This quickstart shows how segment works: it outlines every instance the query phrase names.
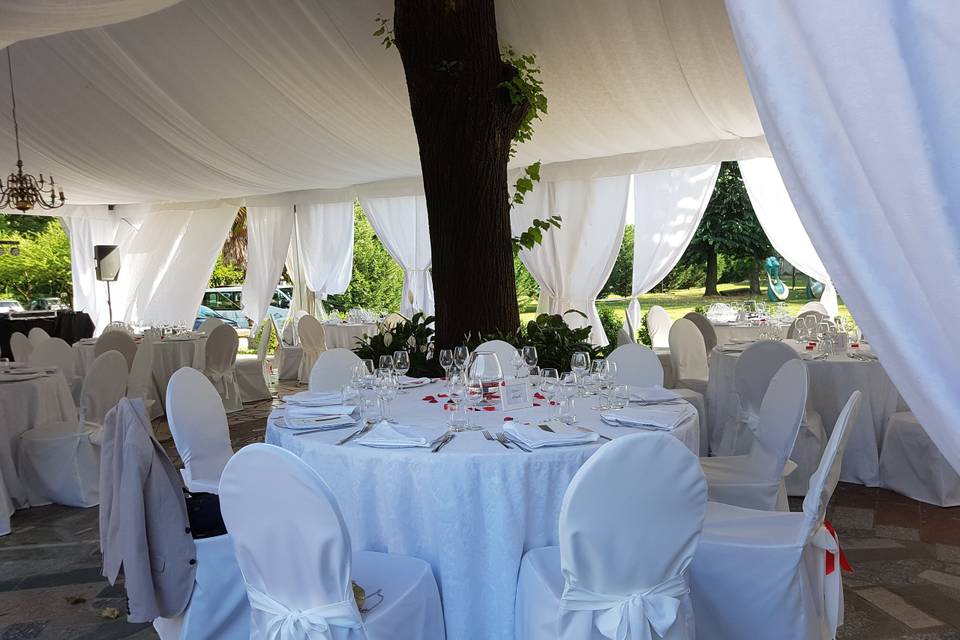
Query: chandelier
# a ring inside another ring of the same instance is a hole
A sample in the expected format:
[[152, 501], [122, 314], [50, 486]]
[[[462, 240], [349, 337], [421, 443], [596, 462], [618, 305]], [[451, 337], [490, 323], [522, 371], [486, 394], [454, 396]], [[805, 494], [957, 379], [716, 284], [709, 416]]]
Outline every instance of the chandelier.
[[23, 173], [23, 164], [20, 152], [19, 133], [16, 115], [16, 108], [10, 51], [12, 47], [7, 46], [8, 69], [10, 84], [13, 120], [18, 160], [16, 172], [9, 174], [6, 185], [0, 179], [0, 209], [10, 206], [22, 212], [30, 211], [36, 204], [45, 209], [53, 209], [63, 206], [65, 199], [62, 189], [57, 194], [57, 187], [52, 176], [49, 177], [49, 182], [45, 182], [43, 174], [39, 174], [39, 179], [28, 173]]

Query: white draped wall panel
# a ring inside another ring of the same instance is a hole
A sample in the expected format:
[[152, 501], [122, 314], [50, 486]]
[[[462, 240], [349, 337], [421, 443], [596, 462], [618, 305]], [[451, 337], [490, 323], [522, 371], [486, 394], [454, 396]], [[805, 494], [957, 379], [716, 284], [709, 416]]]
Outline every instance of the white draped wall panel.
[[564, 317], [570, 326], [592, 326], [592, 343], [603, 346], [608, 342], [597, 312], [596, 299], [613, 267], [622, 241], [631, 176], [617, 176], [587, 180], [575, 180], [540, 183], [511, 214], [511, 223], [515, 236], [527, 229], [534, 218], [545, 219], [553, 215], [562, 216], [562, 228], [545, 231], [542, 243], [531, 250], [521, 250], [520, 258], [541, 287], [541, 298], [538, 310], [553, 313], [563, 313], [572, 309], [586, 315], [570, 314]]
[[72, 305], [75, 310], [87, 312], [93, 321], [97, 335], [110, 322], [107, 303], [106, 283], [97, 281], [94, 254], [94, 245], [114, 244], [117, 229], [118, 219], [105, 205], [66, 206], [59, 212], [64, 214], [61, 221], [70, 242], [70, 254], [72, 273], [73, 296]]
[[719, 171], [719, 163], [643, 173], [632, 176], [632, 202], [635, 214], [631, 301], [627, 313], [634, 329], [640, 329], [641, 307], [637, 296], [647, 292], [667, 276], [681, 258], [695, 234], [712, 194]]
[[[960, 471], [960, 344], [955, 337], [960, 321], [960, 223], [960, 129], [957, 125], [960, 79], [955, 63], [960, 45], [960, 14], [954, 1], [904, 2], [897, 0], [811, 0], [803, 4], [726, 0], [730, 18], [770, 147], [800, 220], [844, 298], [905, 400], [948, 461]], [[857, 477], [844, 465], [844, 478], [869, 483], [876, 478]]]
[[755, 213], [766, 235], [774, 249], [800, 271], [824, 283], [825, 287], [820, 300], [833, 317], [839, 313], [837, 293], [830, 277], [799, 218], [773, 159], [769, 158], [757, 158], [739, 162], [742, 177]]
[[298, 243], [305, 281], [310, 290], [323, 297], [329, 294], [339, 294], [346, 291], [351, 280], [354, 248], [354, 200], [332, 203], [298, 204], [294, 231]]
[[262, 206], [252, 205], [247, 203], [247, 234], [248, 242], [246, 274], [241, 293], [243, 313], [257, 325], [266, 317], [269, 306], [280, 279], [289, 248], [294, 226], [294, 208], [292, 203]]
[[360, 201], [375, 231], [385, 248], [404, 270], [404, 284], [400, 309], [402, 314], [409, 317], [418, 311], [423, 311], [428, 315], [434, 314], [434, 296], [432, 278], [429, 269], [432, 261], [426, 201], [422, 193], [422, 186], [413, 181], [407, 195], [385, 197], [376, 191], [367, 191], [363, 187], [359, 188]]

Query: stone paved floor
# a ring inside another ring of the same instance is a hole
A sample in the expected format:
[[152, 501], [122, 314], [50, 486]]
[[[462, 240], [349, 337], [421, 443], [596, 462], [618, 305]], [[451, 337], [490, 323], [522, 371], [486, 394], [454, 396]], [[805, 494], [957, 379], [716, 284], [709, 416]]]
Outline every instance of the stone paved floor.
[[[888, 491], [841, 484], [834, 496], [829, 514], [855, 572], [845, 576], [846, 621], [838, 637], [843, 640], [960, 640], [960, 508], [943, 509], [919, 503]], [[27, 640], [82, 639], [97, 640], [157, 638], [150, 626], [125, 623], [122, 582], [111, 588], [100, 574], [96, 509], [78, 509], [50, 506], [17, 512], [12, 520], [13, 533], [0, 539], [0, 640]], [[231, 434], [235, 449], [249, 443], [262, 441], [270, 401], [250, 405], [230, 416]], [[176, 454], [165, 423], [156, 422], [157, 435], [177, 463]]]

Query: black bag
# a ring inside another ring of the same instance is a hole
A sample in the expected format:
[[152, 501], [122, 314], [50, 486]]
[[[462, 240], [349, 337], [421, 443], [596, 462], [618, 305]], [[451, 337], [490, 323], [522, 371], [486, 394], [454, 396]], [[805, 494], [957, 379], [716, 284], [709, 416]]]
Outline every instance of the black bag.
[[226, 534], [227, 530], [221, 515], [219, 498], [217, 494], [202, 492], [192, 493], [184, 489], [184, 495], [192, 537], [196, 539], [210, 538]]

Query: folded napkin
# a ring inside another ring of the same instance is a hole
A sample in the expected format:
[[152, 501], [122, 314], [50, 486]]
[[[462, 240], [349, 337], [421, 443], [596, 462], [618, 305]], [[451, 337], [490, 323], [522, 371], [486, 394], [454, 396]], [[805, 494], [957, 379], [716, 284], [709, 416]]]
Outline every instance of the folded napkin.
[[447, 428], [443, 426], [435, 426], [431, 427], [403, 425], [381, 421], [375, 425], [369, 432], [357, 438], [356, 442], [362, 445], [381, 448], [424, 448], [429, 447], [447, 432]]
[[333, 415], [354, 416], [358, 409], [357, 405], [348, 405], [336, 404], [338, 405], [316, 406], [287, 406], [285, 410], [285, 416], [288, 420], [307, 419]]
[[405, 376], [401, 376], [399, 380], [401, 388], [406, 389], [422, 386], [430, 383], [431, 379], [427, 377], [416, 378]]
[[[590, 443], [599, 439], [599, 435], [595, 432], [582, 430], [554, 419], [544, 421], [526, 422], [514, 420], [505, 422], [503, 428], [506, 433], [531, 448], [578, 445]], [[547, 425], [553, 432], [543, 429], [538, 425]]]
[[29, 370], [19, 369], [16, 373], [10, 372], [0, 373], [0, 382], [13, 382], [22, 381], [44, 377], [48, 375], [46, 372], [37, 370], [35, 369]]
[[676, 401], [680, 396], [674, 391], [658, 385], [650, 387], [630, 387], [630, 401], [637, 402], [663, 402]]
[[739, 344], [730, 343], [717, 347], [720, 352], [727, 353], [740, 353], [744, 351], [749, 345], [745, 344]]
[[329, 416], [319, 416], [303, 418], [294, 418], [285, 415], [275, 421], [275, 425], [285, 428], [294, 430], [303, 429], [315, 430], [338, 429], [346, 425], [353, 425], [357, 424], [357, 420], [352, 416], [347, 415]]
[[605, 422], [618, 424], [622, 426], [658, 430], [671, 431], [684, 422], [696, 410], [690, 405], [686, 403], [681, 405], [632, 407], [617, 411], [602, 412], [601, 417]]
[[341, 403], [342, 397], [340, 392], [317, 392], [305, 391], [283, 397], [283, 401], [289, 405], [313, 407], [336, 405]]

